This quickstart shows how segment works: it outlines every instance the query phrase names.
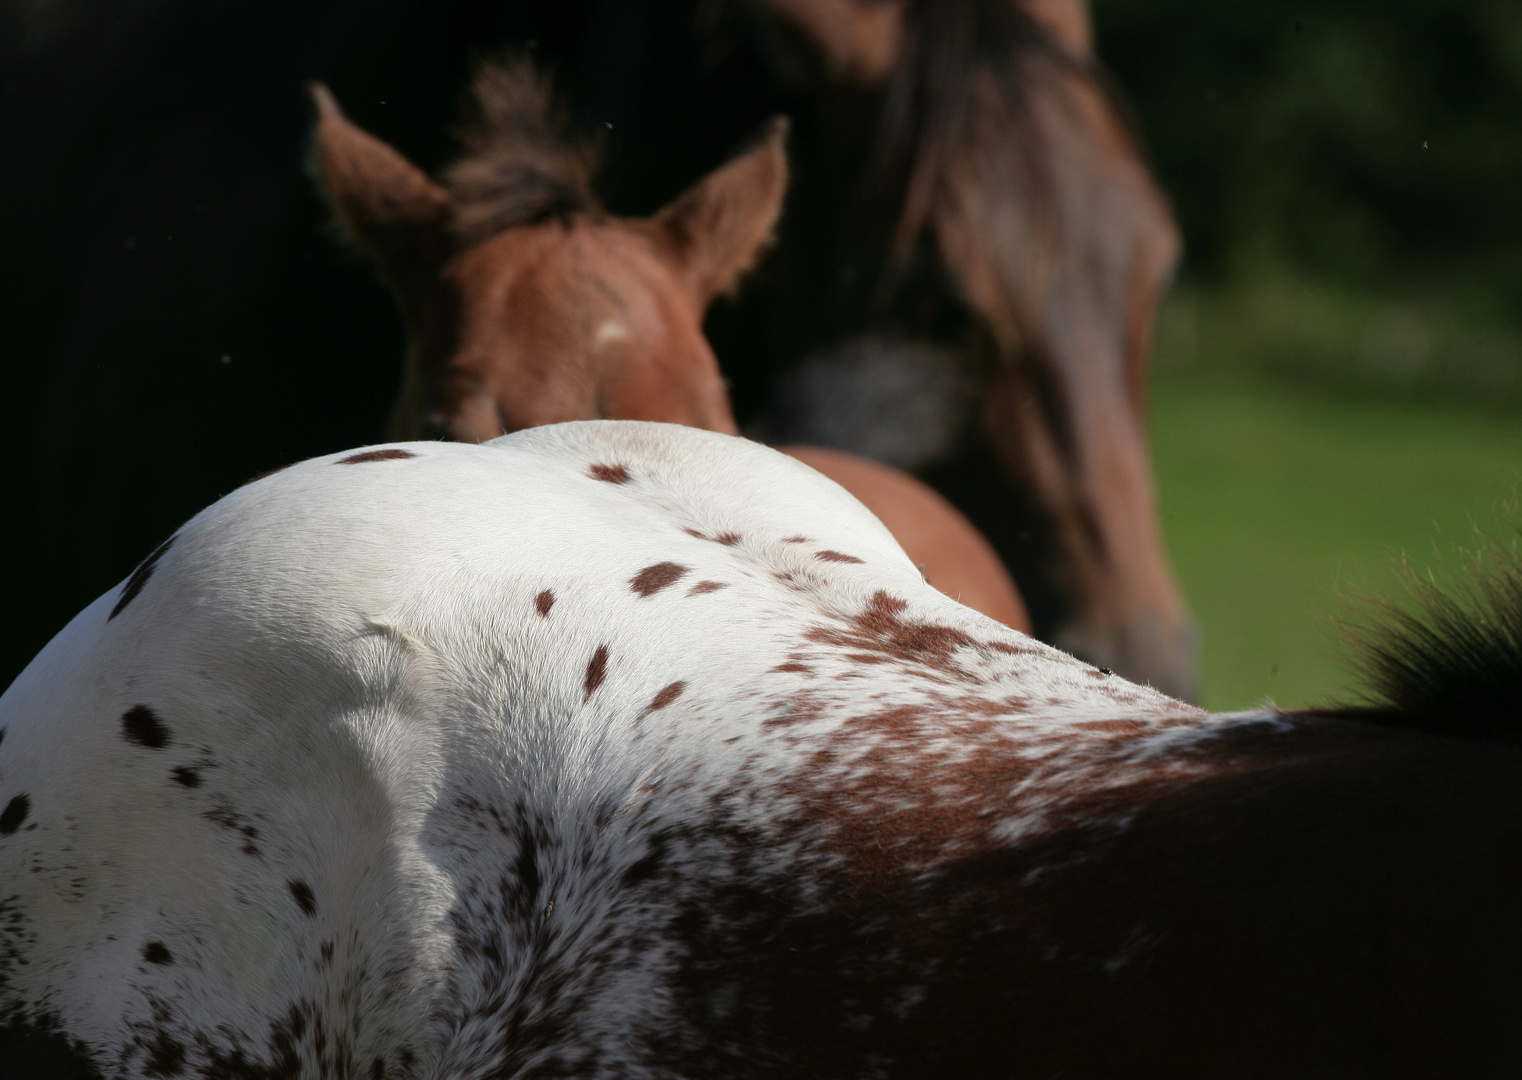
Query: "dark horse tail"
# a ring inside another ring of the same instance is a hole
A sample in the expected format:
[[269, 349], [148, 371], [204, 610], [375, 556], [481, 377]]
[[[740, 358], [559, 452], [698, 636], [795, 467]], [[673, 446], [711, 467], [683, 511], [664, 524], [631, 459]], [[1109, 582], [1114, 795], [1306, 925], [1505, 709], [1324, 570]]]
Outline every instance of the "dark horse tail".
[[1416, 731], [1522, 745], [1522, 558], [1514, 542], [1509, 548], [1491, 540], [1472, 556], [1468, 583], [1449, 589], [1411, 571], [1409, 579], [1415, 604], [1407, 609], [1382, 602], [1375, 606], [1376, 619], [1353, 634], [1358, 665], [1370, 686], [1364, 702], [1350, 707], [1314, 710]]

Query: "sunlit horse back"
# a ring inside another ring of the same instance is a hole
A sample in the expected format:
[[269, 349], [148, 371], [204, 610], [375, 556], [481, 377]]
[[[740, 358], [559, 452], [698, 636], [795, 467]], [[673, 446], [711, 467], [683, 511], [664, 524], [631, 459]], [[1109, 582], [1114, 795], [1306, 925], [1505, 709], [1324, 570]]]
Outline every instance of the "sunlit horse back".
[[807, 468], [753, 443], [677, 426], [605, 422], [532, 429], [485, 445], [406, 443], [317, 458], [247, 485], [199, 515], [65, 628], [0, 700], [0, 1073], [12, 1080], [64, 1077], [923, 1077], [1516, 1076], [1522, 771], [1514, 750], [1274, 712], [1212, 718], [1020, 636], [932, 591], [873, 516]]

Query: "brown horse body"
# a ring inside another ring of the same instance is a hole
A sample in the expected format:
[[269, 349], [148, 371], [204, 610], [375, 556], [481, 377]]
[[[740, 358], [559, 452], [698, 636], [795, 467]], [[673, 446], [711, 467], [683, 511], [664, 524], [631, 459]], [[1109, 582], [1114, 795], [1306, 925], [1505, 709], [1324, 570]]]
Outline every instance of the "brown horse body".
[[840, 422], [852, 409], [817, 409], [820, 397], [868, 401], [859, 411], [879, 418], [926, 407], [891, 388], [936, 381], [906, 361], [903, 344], [935, 342], [952, 355], [971, 393], [941, 395], [943, 442], [890, 449], [883, 460], [916, 472], [952, 499], [995, 544], [1030, 606], [1038, 636], [1183, 698], [1194, 694], [1192, 628], [1166, 556], [1158, 525], [1144, 425], [1144, 387], [1152, 314], [1179, 254], [1179, 237], [1166, 202], [1153, 183], [1098, 68], [1084, 0], [769, 0], [783, 69], [794, 73], [807, 98], [792, 145], [800, 174], [768, 285], [774, 354], [812, 357], [777, 386], [762, 431], [766, 437], [878, 454], [876, 432]]
[[[374, 256], [402, 306], [411, 334], [407, 371], [392, 426], [396, 437], [441, 436], [474, 443], [542, 424], [597, 418], [661, 421], [738, 434], [718, 362], [702, 330], [703, 314], [714, 297], [733, 286], [771, 234], [786, 186], [785, 124], [776, 122], [760, 145], [718, 170], [650, 219], [622, 219], [603, 213], [590, 192], [591, 159], [559, 136], [545, 88], [528, 65], [483, 68], [475, 87], [482, 121], [466, 139], [466, 154], [440, 187], [395, 151], [350, 123], [324, 88], [314, 90], [320, 113], [316, 141], [323, 185], [350, 239]], [[791, 448], [789, 452], [839, 483], [883, 519], [936, 588], [1019, 630], [1031, 629], [1021, 598], [994, 550], [950, 503], [907, 474], [837, 451]]]

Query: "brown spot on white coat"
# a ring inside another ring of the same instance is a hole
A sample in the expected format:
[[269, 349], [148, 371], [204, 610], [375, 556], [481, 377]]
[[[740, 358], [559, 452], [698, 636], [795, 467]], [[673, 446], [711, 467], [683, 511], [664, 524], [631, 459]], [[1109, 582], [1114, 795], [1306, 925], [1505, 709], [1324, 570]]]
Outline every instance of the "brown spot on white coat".
[[339, 460], [336, 464], [350, 465], [383, 461], [410, 459], [418, 456], [413, 452], [400, 448], [393, 447], [351, 454]]
[[643, 598], [647, 598], [678, 580], [688, 572], [690, 568], [668, 561], [642, 568], [629, 582], [630, 589]]

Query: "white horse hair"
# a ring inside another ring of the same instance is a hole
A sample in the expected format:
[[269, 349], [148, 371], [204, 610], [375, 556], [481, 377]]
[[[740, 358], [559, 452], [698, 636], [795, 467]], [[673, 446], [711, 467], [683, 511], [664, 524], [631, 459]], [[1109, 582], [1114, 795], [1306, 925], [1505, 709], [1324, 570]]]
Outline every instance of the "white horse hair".
[[[669, 425], [589, 421], [528, 430], [482, 445], [408, 443], [314, 459], [250, 483], [204, 511], [57, 635], [0, 700], [0, 1073], [8, 1077], [522, 1077], [999, 1075], [1064, 1059], [1072, 1076], [1171, 1060], [1153, 1035], [1085, 1006], [1094, 1045], [1044, 1050], [1091, 985], [1100, 1003], [1146, 994], [1192, 926], [1238, 944], [1239, 923], [1181, 885], [1201, 868], [1160, 867], [1160, 898], [1112, 912], [1142, 855], [1129, 846], [1178, 833], [1217, 851], [1178, 824], [1205, 820], [1192, 799], [1282, 773], [1330, 738], [1384, 760], [1418, 736], [1265, 712], [1218, 718], [1090, 667], [958, 605], [929, 587], [878, 522], [839, 488], [786, 456], [740, 439]], [[1277, 796], [1264, 786], [1234, 787], [1218, 850], [1236, 852]], [[1267, 1075], [1285, 1061], [1241, 1036], [1239, 1075]], [[1273, 967], [1293, 926], [1241, 962]], [[1454, 767], [1470, 787], [1487, 783], [1467, 757]]]

